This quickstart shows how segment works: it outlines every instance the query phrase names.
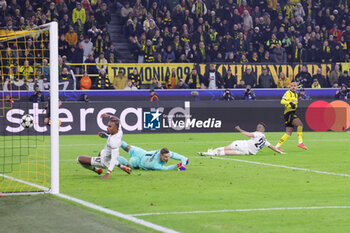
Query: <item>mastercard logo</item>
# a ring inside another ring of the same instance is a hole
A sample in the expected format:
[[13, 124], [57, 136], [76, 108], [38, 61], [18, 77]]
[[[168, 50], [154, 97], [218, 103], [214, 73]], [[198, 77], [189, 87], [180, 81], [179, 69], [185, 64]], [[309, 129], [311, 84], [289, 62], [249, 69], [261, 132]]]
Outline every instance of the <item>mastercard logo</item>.
[[311, 129], [315, 131], [322, 132], [330, 130], [335, 131], [343, 131], [347, 130], [350, 126], [350, 105], [343, 101], [337, 100], [329, 103], [325, 101], [317, 101], [310, 104], [306, 111], [306, 115], [305, 116], [306, 122]]

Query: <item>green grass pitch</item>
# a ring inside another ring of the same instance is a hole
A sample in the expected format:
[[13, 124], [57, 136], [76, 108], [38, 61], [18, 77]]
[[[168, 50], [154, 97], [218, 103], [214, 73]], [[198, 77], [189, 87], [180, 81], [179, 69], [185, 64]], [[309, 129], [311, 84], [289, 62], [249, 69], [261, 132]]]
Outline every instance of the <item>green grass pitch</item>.
[[[226, 146], [234, 140], [246, 139], [244, 135], [237, 133], [177, 134], [154, 134], [124, 135], [124, 141], [151, 151], [165, 147], [190, 158], [186, 172], [172, 171], [152, 171], [134, 170], [130, 176], [118, 169], [113, 172], [109, 180], [104, 181], [96, 174], [83, 168], [76, 163], [76, 156], [81, 155], [95, 156], [104, 146], [106, 140], [94, 135], [80, 136], [60, 136], [60, 192], [101, 206], [127, 214], [162, 213], [155, 215], [136, 216], [139, 218], [181, 232], [345, 232], [350, 232], [350, 208], [320, 209], [305, 209], [257, 210], [238, 212], [214, 212], [220, 210], [303, 207], [350, 206], [350, 177], [341, 174], [350, 174], [349, 132], [306, 132], [303, 139], [309, 150], [305, 151], [297, 147], [296, 133], [281, 147], [289, 154], [280, 156], [266, 147], [256, 155], [242, 156], [220, 156], [226, 159], [213, 159], [206, 157], [198, 157], [195, 152], [204, 151], [209, 147]], [[325, 174], [286, 168], [243, 162], [250, 161], [336, 173], [341, 175]], [[267, 139], [275, 145], [283, 133], [267, 133]], [[191, 212], [193, 211], [214, 211], [203, 213], [172, 213], [175, 212]], [[0, 201], [6, 204], [7, 197], [3, 197]], [[126, 153], [122, 150], [121, 155], [128, 158]], [[144, 226], [140, 228], [141, 232], [145, 230]], [[229, 159], [240, 159], [244, 161], [231, 160]], [[129, 223], [130, 227], [138, 226]], [[107, 220], [114, 221], [111, 216]]]

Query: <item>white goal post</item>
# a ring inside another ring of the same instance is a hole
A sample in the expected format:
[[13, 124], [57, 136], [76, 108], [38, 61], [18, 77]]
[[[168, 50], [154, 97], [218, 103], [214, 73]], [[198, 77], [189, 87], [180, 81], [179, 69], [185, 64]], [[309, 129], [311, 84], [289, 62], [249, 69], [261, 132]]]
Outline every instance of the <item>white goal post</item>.
[[49, 26], [50, 30], [49, 35], [50, 41], [49, 46], [50, 44], [50, 100], [51, 126], [50, 130], [51, 142], [51, 186], [50, 193], [55, 194], [59, 194], [59, 115], [58, 111], [59, 107], [58, 69], [59, 64], [58, 63], [58, 26], [57, 22], [51, 22], [51, 23], [40, 26], [42, 27]]

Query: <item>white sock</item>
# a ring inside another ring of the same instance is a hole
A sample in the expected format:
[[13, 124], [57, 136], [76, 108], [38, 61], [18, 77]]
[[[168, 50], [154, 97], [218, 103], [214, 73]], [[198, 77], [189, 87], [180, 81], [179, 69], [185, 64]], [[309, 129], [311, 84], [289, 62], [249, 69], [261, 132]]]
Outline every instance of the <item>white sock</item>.
[[217, 148], [218, 152], [217, 151], [217, 155], [225, 155], [224, 147]]
[[210, 155], [210, 156], [214, 155], [218, 155], [215, 153], [217, 153], [217, 149], [215, 149], [211, 151], [206, 153], [206, 155]]
[[207, 155], [225, 155], [224, 148], [225, 147], [220, 147], [218, 148], [217, 148], [207, 153]]

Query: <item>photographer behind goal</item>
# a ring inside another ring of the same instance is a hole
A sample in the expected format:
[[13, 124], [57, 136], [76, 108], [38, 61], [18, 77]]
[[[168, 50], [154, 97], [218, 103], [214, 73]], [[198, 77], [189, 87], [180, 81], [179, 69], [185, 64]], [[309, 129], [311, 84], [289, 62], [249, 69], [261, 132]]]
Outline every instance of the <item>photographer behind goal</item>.
[[335, 99], [340, 100], [348, 99], [349, 91], [349, 90], [347, 86], [348, 85], [343, 84], [341, 87], [341, 89], [337, 91], [334, 97]]

